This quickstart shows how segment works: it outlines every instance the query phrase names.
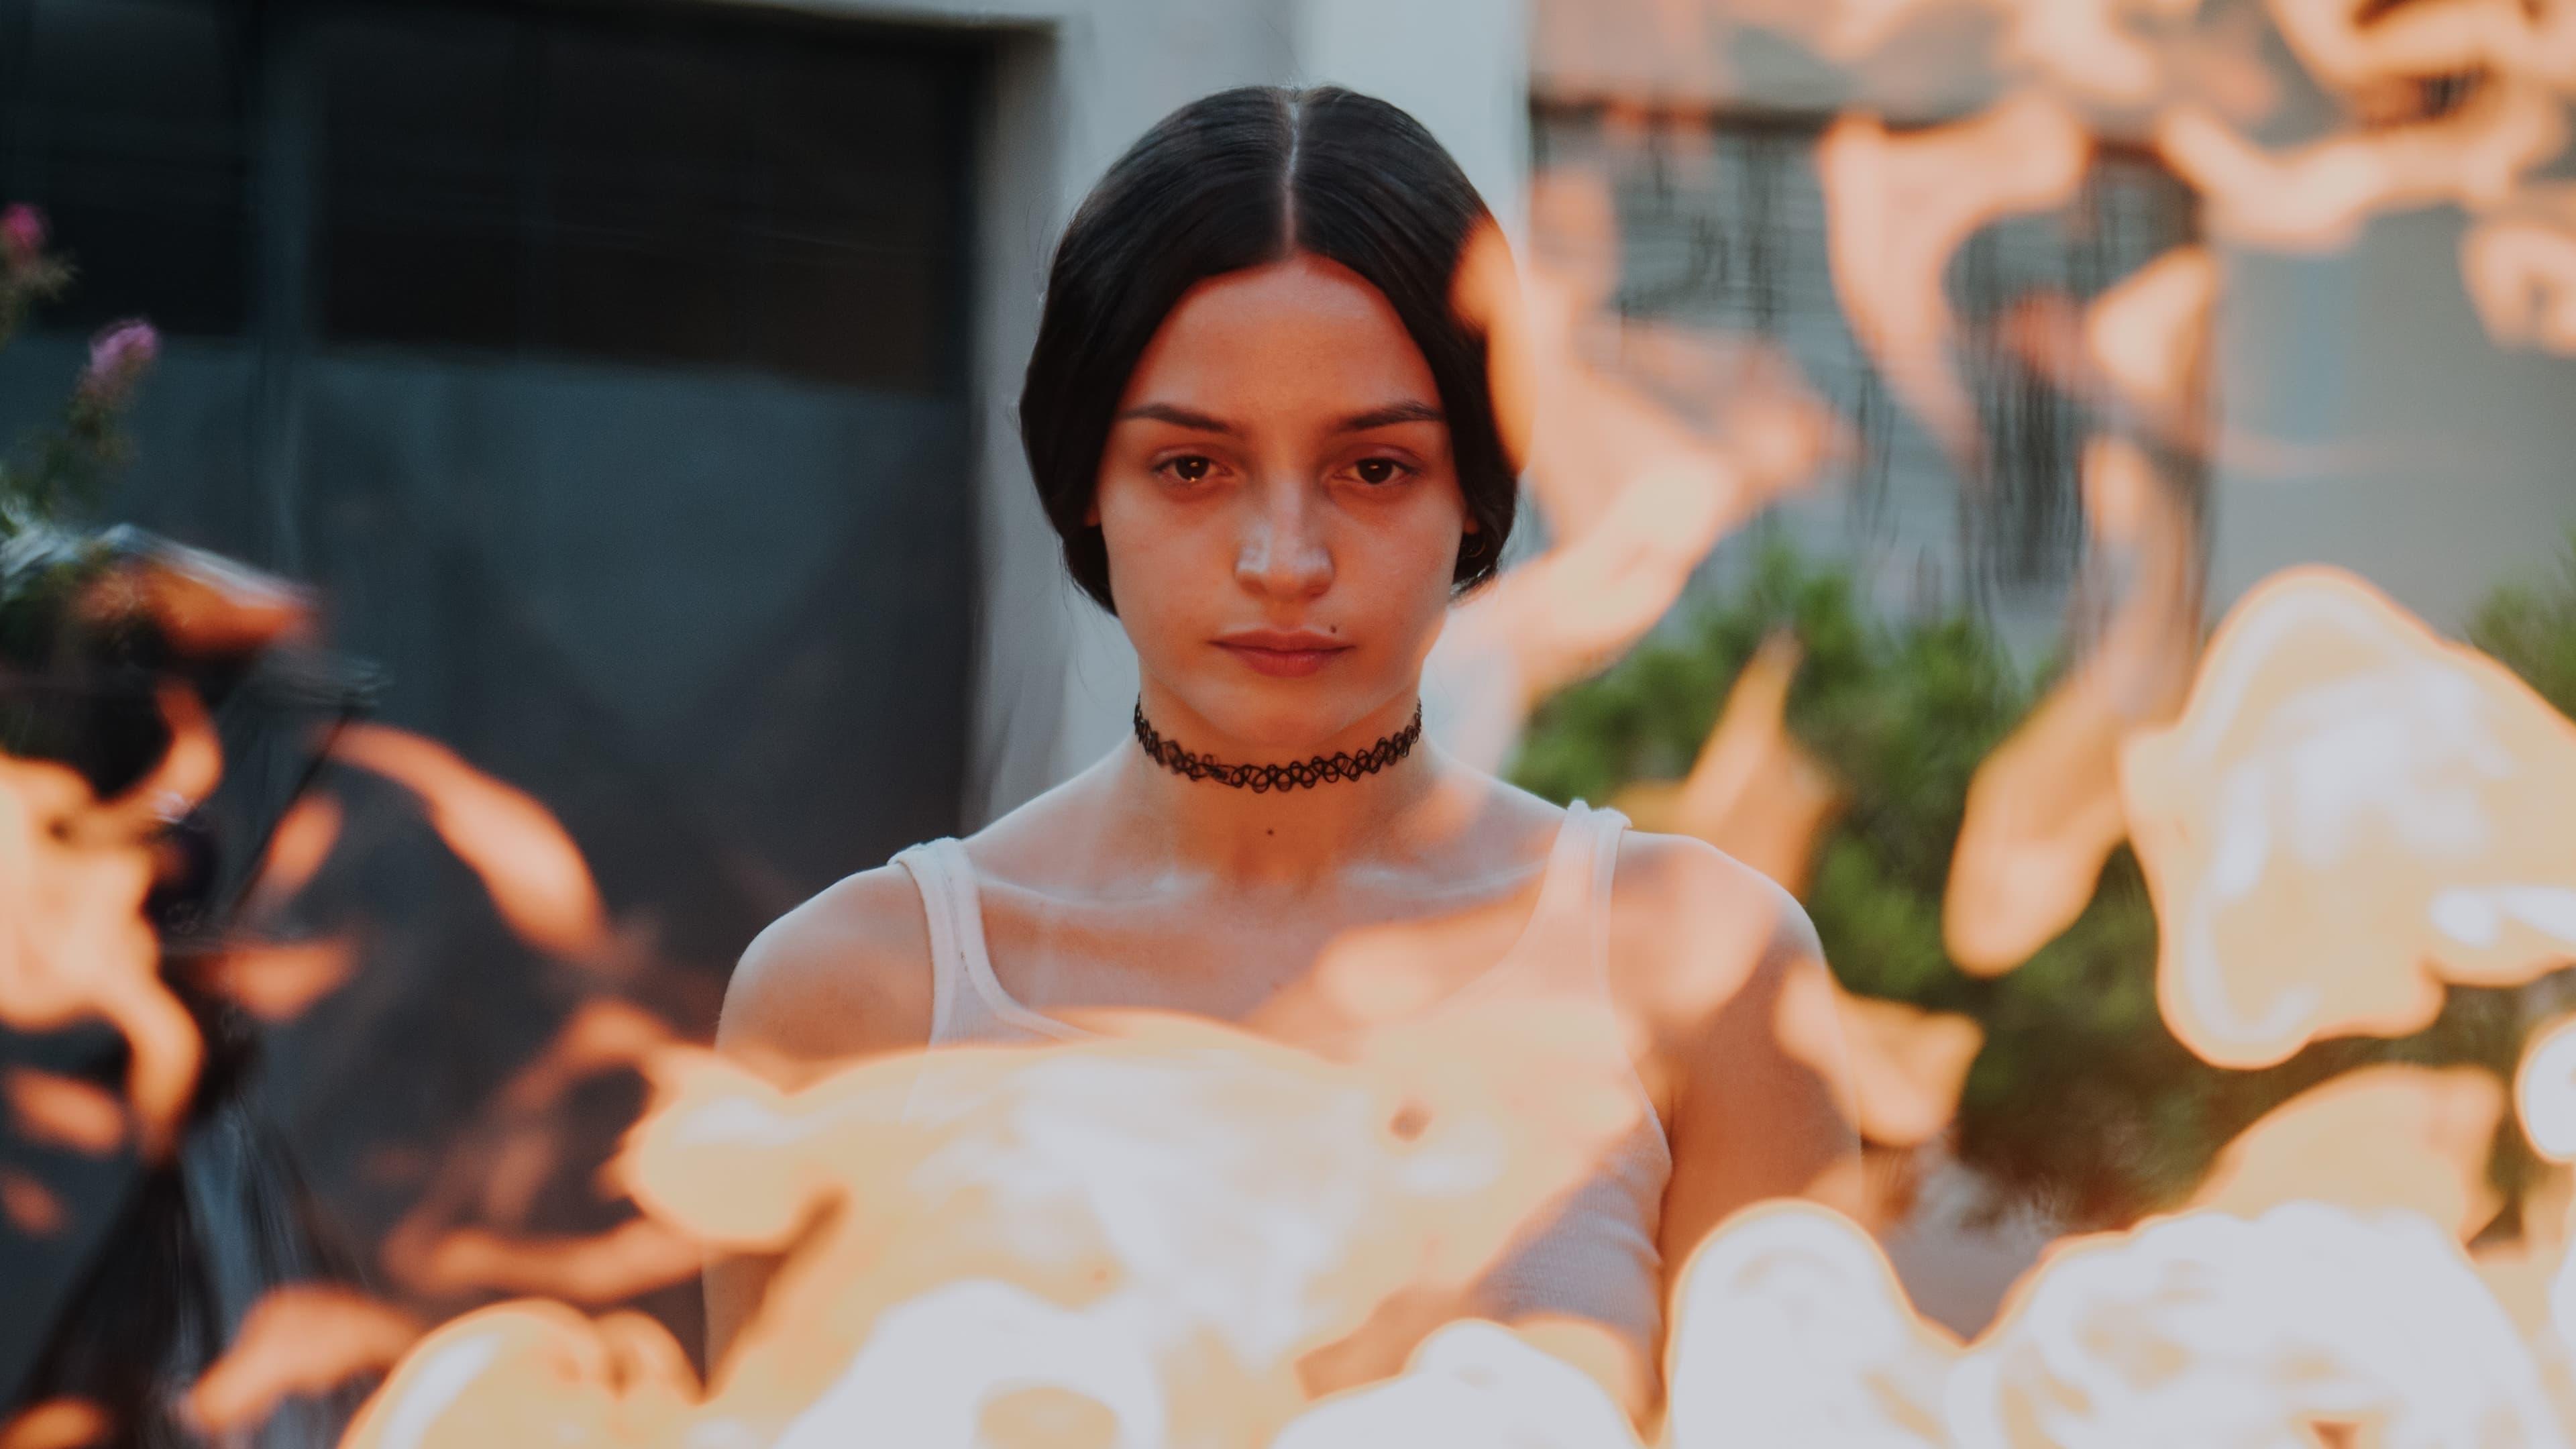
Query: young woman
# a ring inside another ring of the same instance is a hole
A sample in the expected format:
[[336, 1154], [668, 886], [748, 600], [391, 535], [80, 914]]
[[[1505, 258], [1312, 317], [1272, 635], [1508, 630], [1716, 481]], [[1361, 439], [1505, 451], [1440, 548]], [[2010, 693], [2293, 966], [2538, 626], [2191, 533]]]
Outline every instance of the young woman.
[[[1455, 303], [1460, 266], [1495, 235], [1490, 215], [1451, 157], [1400, 109], [1347, 91], [1241, 88], [1184, 106], [1114, 165], [1073, 219], [1056, 255], [1020, 410], [1027, 457], [1075, 581], [1124, 625], [1141, 665], [1135, 742], [964, 841], [937, 841], [841, 882], [770, 927], [748, 950], [725, 1000], [719, 1045], [761, 1062], [822, 1066], [931, 1044], [1079, 1036], [1064, 1013], [1109, 1006], [1177, 1009], [1302, 1043], [1318, 964], [1338, 941], [1393, 932], [1410, 946], [1368, 957], [1423, 1001], [1516, 973], [1560, 972], [1616, 1020], [1615, 1069], [1644, 1099], [1643, 1130], [1516, 1253], [1507, 1279], [1476, 1305], [1594, 1371], [1637, 1412], [1652, 1404], [1663, 1292], [1695, 1243], [1735, 1208], [1836, 1179], [1856, 1149], [1818, 1050], [1785, 1047], [1777, 1029], [1783, 987], [1823, 966], [1804, 912], [1774, 884], [1697, 840], [1632, 833], [1613, 811], [1559, 808], [1450, 759], [1420, 733], [1420, 674], [1454, 596], [1490, 577], [1515, 515], [1515, 450], [1497, 413], [1487, 331]], [[762, 1267], [737, 1263], [709, 1275], [710, 1343], [718, 1353], [756, 1300]], [[1309, 1374], [1318, 1389], [1401, 1367], [1401, 1343]]]

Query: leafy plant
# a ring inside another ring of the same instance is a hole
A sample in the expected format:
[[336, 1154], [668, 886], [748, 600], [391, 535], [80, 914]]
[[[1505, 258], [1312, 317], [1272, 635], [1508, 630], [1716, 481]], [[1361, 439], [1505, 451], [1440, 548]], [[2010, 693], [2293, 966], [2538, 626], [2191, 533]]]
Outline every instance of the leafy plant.
[[2567, 552], [2556, 578], [2543, 586], [2509, 582], [2492, 592], [2473, 615], [2466, 632], [2469, 642], [2511, 668], [2562, 713], [2576, 718], [2576, 533], [2571, 533]]
[[[161, 340], [148, 322], [133, 319], [111, 325], [93, 339], [89, 360], [55, 426], [36, 431], [10, 456], [0, 458], [0, 542], [46, 524], [68, 508], [91, 502], [131, 451], [121, 429], [121, 416], [141, 378], [157, 358]], [[34, 208], [21, 204], [0, 208], [0, 348], [4, 348], [39, 304], [58, 297], [74, 279], [72, 267], [48, 251], [49, 235], [44, 219]]]
[[[2526, 1016], [2512, 992], [2454, 989], [2434, 1026], [2402, 1042], [2360, 1038], [2323, 1042], [2270, 1070], [2234, 1073], [2202, 1063], [2167, 1032], [2155, 1001], [2156, 921], [2134, 858], [2115, 852], [2085, 913], [2020, 968], [1996, 980], [1967, 976], [1947, 958], [1939, 912], [1972, 773], [2039, 700], [2047, 675], [2025, 676], [1987, 628], [1964, 614], [1884, 625], [1865, 614], [1846, 574], [1773, 547], [1740, 589], [1702, 605], [1604, 675], [1552, 698], [1536, 714], [1512, 773], [1525, 786], [1552, 798], [1606, 800], [1630, 782], [1685, 774], [1734, 676], [1773, 629], [1793, 629], [1806, 653], [1787, 705], [1790, 730], [1846, 783], [1849, 806], [1820, 843], [1806, 901], [1836, 974], [1852, 991], [1973, 1016], [1987, 1034], [1959, 1104], [1957, 1151], [2012, 1197], [2040, 1204], [2077, 1226], [2110, 1225], [2177, 1203], [2205, 1173], [2216, 1151], [2263, 1112], [2331, 1075], [2372, 1061], [2475, 1062], [2510, 1077]], [[2482, 613], [2474, 637], [2566, 708], [2576, 703], [2576, 555], [2557, 593], [2505, 592]], [[2501, 1132], [2496, 1174], [2510, 1188], [2530, 1167], [2509, 1131]]]

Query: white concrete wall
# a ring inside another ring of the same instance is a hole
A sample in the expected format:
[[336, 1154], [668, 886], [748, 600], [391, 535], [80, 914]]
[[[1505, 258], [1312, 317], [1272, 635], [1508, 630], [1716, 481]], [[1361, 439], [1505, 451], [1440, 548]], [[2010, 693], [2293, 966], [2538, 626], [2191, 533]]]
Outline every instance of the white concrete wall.
[[2437, 628], [2458, 629], [2497, 583], [2554, 577], [2576, 527], [2576, 361], [2494, 344], [2483, 330], [2459, 278], [2459, 215], [2429, 212], [2381, 220], [2345, 253], [2311, 259], [2235, 251], [2228, 258], [2217, 364], [2224, 427], [2214, 480], [2212, 604], [2219, 607], [2281, 566], [2306, 562], [2338, 564], [2369, 578]]

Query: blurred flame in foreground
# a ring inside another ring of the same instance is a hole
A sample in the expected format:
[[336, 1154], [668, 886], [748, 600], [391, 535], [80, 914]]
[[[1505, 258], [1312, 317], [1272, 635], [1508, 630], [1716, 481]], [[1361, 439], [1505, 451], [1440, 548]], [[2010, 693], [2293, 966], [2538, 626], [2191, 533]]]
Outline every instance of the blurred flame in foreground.
[[2469, 206], [2491, 205], [2508, 198], [2522, 175], [2559, 152], [2566, 142], [2566, 121], [2559, 100], [2537, 85], [2498, 79], [2442, 119], [2375, 132], [2336, 134], [2281, 153], [2264, 150], [2204, 108], [2179, 106], [2160, 116], [2154, 132], [2159, 154], [2207, 200], [2210, 229], [2222, 237], [2282, 250], [2311, 251], [2339, 248], [2357, 238], [2362, 223], [2380, 212], [2451, 202]]
[[147, 1151], [163, 1151], [195, 1086], [204, 1046], [186, 1009], [158, 978], [159, 950], [141, 910], [155, 873], [148, 840], [162, 818], [174, 818], [212, 789], [221, 768], [209, 721], [192, 694], [173, 688], [161, 700], [174, 739], [161, 767], [120, 797], [100, 802], [80, 776], [58, 765], [0, 755], [0, 1025], [37, 1033], [92, 1019], [108, 1021], [123, 1033], [131, 1049], [126, 1091]]
[[2089, 134], [2070, 110], [2043, 96], [2024, 93], [1969, 121], [1899, 136], [1873, 117], [1847, 116], [1835, 122], [1818, 145], [1817, 167], [1828, 198], [1827, 237], [1835, 285], [1853, 329], [1896, 393], [1956, 456], [1973, 457], [1980, 451], [1974, 405], [1950, 358], [1956, 327], [1942, 279], [1953, 253], [1976, 231], [2003, 215], [2061, 207], [2081, 182], [2093, 148]]
[[1542, 173], [1531, 186], [1535, 246], [1525, 274], [1490, 244], [1470, 248], [1454, 291], [1461, 313], [1494, 324], [1496, 406], [1506, 436], [1526, 444], [1528, 483], [1554, 538], [1545, 554], [1512, 568], [1452, 612], [1425, 677], [1426, 706], [1446, 747], [1486, 769], [1503, 767], [1527, 711], [1543, 698], [1613, 661], [1665, 616], [1716, 542], [1769, 504], [1812, 483], [1818, 466], [1839, 443], [1835, 422], [1792, 363], [1767, 346], [1701, 329], [1619, 316], [1615, 304], [1619, 238], [1612, 199], [1599, 177], [1569, 169]]
[[2132, 1232], [2062, 1240], [2023, 1283], [1999, 1323], [1964, 1349], [1916, 1318], [1875, 1245], [1858, 1228], [1812, 1205], [1766, 1206], [1736, 1220], [1698, 1253], [1683, 1286], [1672, 1363], [1671, 1445], [1795, 1444], [2035, 1449], [2053, 1445], [2307, 1444], [2330, 1425], [2357, 1430], [2365, 1443], [2545, 1446], [2565, 1443], [2536, 1357], [2447, 1234], [2419, 1216], [2298, 1200], [2249, 1219], [2206, 1211], [2155, 1220]]
[[65, 1398], [48, 1401], [25, 1409], [0, 1426], [0, 1449], [76, 1449], [97, 1443], [106, 1437], [116, 1421], [98, 1405], [82, 1400]]
[[2091, 362], [2119, 394], [2168, 437], [2185, 442], [2196, 435], [2201, 399], [2208, 382], [2207, 354], [2210, 328], [2220, 282], [2219, 262], [2206, 247], [2186, 246], [2173, 248], [2110, 288], [2089, 307], [2083, 325], [2085, 346]]
[[0, 1215], [26, 1236], [40, 1238], [52, 1237], [62, 1232], [68, 1224], [68, 1214], [59, 1197], [39, 1179], [18, 1169], [0, 1169]]
[[269, 1292], [248, 1313], [222, 1357], [193, 1385], [184, 1402], [184, 1416], [203, 1431], [217, 1434], [255, 1426], [290, 1394], [325, 1390], [361, 1372], [391, 1366], [420, 1336], [424, 1327], [407, 1313], [350, 1290], [320, 1285], [292, 1285]]
[[498, 1092], [487, 1117], [456, 1146], [417, 1203], [387, 1234], [380, 1253], [388, 1275], [414, 1292], [440, 1297], [485, 1290], [546, 1295], [580, 1303], [611, 1303], [697, 1275], [704, 1259], [699, 1245], [662, 1222], [636, 1217], [584, 1238], [529, 1235], [523, 1230], [540, 1185], [565, 1162], [566, 1150], [558, 1108], [576, 1085], [615, 1069], [644, 1070], [675, 1042], [671, 1030], [652, 1015], [619, 1000], [594, 998], [578, 1005], [549, 1043]]
[[2392, 1064], [2359, 1069], [2335, 1078], [2275, 1108], [2230, 1143], [2193, 1198], [2193, 1205], [2250, 1218], [2302, 1198], [2320, 1199], [2358, 1210], [2404, 1209], [2426, 1218], [2465, 1243], [2493, 1218], [2501, 1203], [2497, 1190], [2486, 1179], [2486, 1160], [2505, 1101], [2505, 1091], [2490, 1072], [2474, 1067], [2432, 1068]]
[[1840, 1056], [1848, 1060], [1854, 1101], [1850, 1114], [1867, 1142], [1909, 1148], [1931, 1141], [1952, 1121], [1968, 1070], [1983, 1042], [1983, 1029], [1971, 1018], [1954, 1013], [1928, 1011], [1901, 1002], [1859, 997], [1842, 990], [1827, 972], [1808, 972], [1792, 977], [1782, 992], [1777, 1029], [1785, 1049], [1800, 1059], [1819, 1066]]
[[[2472, 301], [2490, 335], [2503, 345], [2536, 346], [2557, 354], [2576, 354], [2576, 185], [2529, 186], [2510, 201], [2475, 221], [2462, 239], [2462, 266]], [[2561, 6], [2562, 12], [2576, 12], [2576, 7]]]
[[2118, 793], [2117, 766], [2122, 739], [2140, 724], [2164, 720], [2178, 705], [2199, 649], [2198, 523], [2136, 445], [2099, 438], [2084, 453], [2083, 481], [2098, 557], [2129, 577], [2095, 649], [1976, 770], [1953, 855], [1943, 911], [1944, 940], [1954, 961], [1967, 971], [1991, 974], [2016, 967], [2072, 922], [2090, 902], [2107, 858], [2128, 832]]
[[2518, 985], [2576, 957], [2576, 880], [2569, 879], [2570, 821], [2576, 819], [2576, 728], [2493, 659], [2442, 640], [2362, 581], [2336, 570], [2300, 567], [2252, 589], [2220, 626], [2179, 721], [2133, 734], [2122, 749], [2120, 781], [2127, 820], [2161, 922], [2159, 995], [2169, 1028], [2205, 1060], [2243, 1068], [2278, 1062], [2317, 1037], [2357, 1032], [2400, 1035], [2428, 1024], [2442, 1002], [2442, 982]]
[[275, 1024], [292, 1019], [354, 976], [358, 964], [356, 943], [341, 937], [292, 943], [238, 944], [208, 958], [197, 970], [200, 984], [237, 1004], [258, 1019]]
[[[1341, 1062], [1188, 1018], [1108, 1018], [1113, 1034], [1072, 1045], [951, 1050], [864, 1063], [791, 1093], [691, 1046], [636, 1007], [600, 998], [579, 1010], [501, 1096], [495, 1132], [390, 1256], [455, 1288], [531, 1286], [597, 1303], [692, 1271], [703, 1251], [796, 1250], [711, 1385], [651, 1319], [520, 1300], [430, 1329], [380, 1303], [304, 1284], [271, 1294], [187, 1405], [209, 1431], [239, 1431], [281, 1400], [392, 1363], [349, 1444], [806, 1445], [864, 1437], [912, 1445], [1409, 1445], [1446, 1433], [1570, 1449], [1646, 1443], [1596, 1377], [1546, 1350], [1543, 1335], [1467, 1318], [1418, 1336], [1403, 1372], [1310, 1402], [1305, 1365], [1423, 1293], [1472, 1314], [1469, 1284], [1636, 1120], [1636, 1099], [1570, 1065], [1597, 1059], [1557, 1003], [1509, 1000], [1419, 1026], [1384, 1020]], [[2536, 1220], [2519, 1246], [2462, 1250], [2499, 1207], [2482, 1167], [2503, 1093], [2478, 1071], [2387, 1066], [2339, 1078], [2279, 1108], [2233, 1144], [2190, 1212], [2057, 1245], [2024, 1280], [1999, 1322], [1967, 1344], [1921, 1322], [1865, 1231], [1820, 1206], [1770, 1203], [1738, 1214], [1698, 1249], [1675, 1291], [1660, 1442], [2003, 1446], [2297, 1441], [2332, 1430], [2383, 1443], [2560, 1445], [2576, 1287], [2563, 1224]], [[2445, 644], [2354, 580], [2303, 569], [2259, 588], [2220, 631], [2179, 722], [2129, 733], [2121, 785], [2167, 919], [2202, 909], [2217, 949], [2190, 965], [2221, 990], [2303, 993], [2316, 1007], [2264, 1050], [2351, 1023], [2412, 955], [2354, 956], [2346, 917], [2366, 905], [2436, 944], [2440, 979], [2522, 979], [2567, 954], [2557, 914], [2572, 730], [2488, 660]], [[1972, 1022], [1842, 997], [1818, 975], [1779, 1004], [1786, 1044], [1854, 1027], [1860, 1117], [1873, 1141], [1922, 1143], [1944, 1126], [1977, 1043]], [[580, 1080], [633, 1067], [656, 1095], [607, 1177], [645, 1216], [578, 1245], [455, 1225], [467, 1206], [506, 1226], [560, 1153], [542, 1118]], [[2515, 1088], [2516, 1115], [2545, 1156], [2576, 1155], [2576, 1030], [2559, 1021], [2534, 1034]], [[48, 938], [115, 941], [140, 904], [130, 836], [108, 835], [106, 889], [62, 894]], [[19, 1074], [10, 1100], [58, 1140], [103, 1147], [123, 1113], [98, 1094]], [[10, 760], [5, 806], [70, 823], [47, 848], [72, 849], [95, 805], [56, 772]], [[86, 1444], [111, 1427], [97, 1406], [55, 1402], [12, 1420], [0, 1443]], [[1742, 718], [1776, 731], [1794, 654], [1773, 649], [1741, 693]], [[2243, 1052], [2250, 1038], [2194, 1021], [2187, 992], [2172, 1022], [2199, 1049]]]
[[613, 1170], [652, 1214], [720, 1250], [778, 1249], [809, 1233], [702, 1402], [682, 1375], [644, 1379], [646, 1397], [674, 1416], [628, 1417], [609, 1375], [579, 1394], [527, 1395], [551, 1362], [603, 1362], [613, 1356], [591, 1325], [550, 1306], [488, 1310], [441, 1328], [412, 1353], [353, 1433], [352, 1444], [459, 1444], [507, 1425], [514, 1439], [568, 1413], [612, 1444], [711, 1435], [738, 1443], [818, 1443], [869, 1425], [905, 1444], [971, 1444], [982, 1415], [1038, 1386], [1080, 1396], [1133, 1444], [1237, 1442], [1250, 1426], [1285, 1422], [1303, 1402], [1298, 1361], [1358, 1330], [1398, 1288], [1458, 1291], [1500, 1254], [1529, 1210], [1565, 1188], [1635, 1119], [1632, 1098], [1568, 1090], [1562, 1010], [1502, 1002], [1430, 1028], [1379, 1033], [1362, 1063], [1340, 1066], [1205, 1022], [1153, 1016], [1120, 1021], [1117, 1037], [1048, 1049], [970, 1048], [866, 1064], [785, 1094], [724, 1059], [673, 1046], [655, 1057], [656, 1102]]
[[2576, 1161], [2576, 1017], [2567, 1015], [2534, 1030], [2517, 1071], [2513, 1090], [2517, 1114], [2535, 1152], [2545, 1159], [2561, 1163]]
[[1802, 893], [1815, 843], [1843, 801], [1843, 791], [1826, 766], [1791, 735], [1786, 722], [1787, 699], [1803, 651], [1792, 634], [1782, 633], [1765, 640], [1739, 674], [1690, 774], [1679, 783], [1650, 782], [1629, 786], [1613, 801], [1640, 829], [1692, 835], [1712, 843], [1796, 893]]
[[480, 878], [502, 916], [522, 939], [568, 961], [593, 959], [607, 940], [606, 915], [587, 865], [570, 836], [544, 807], [518, 790], [474, 769], [445, 746], [383, 725], [361, 724], [344, 729], [332, 746], [336, 757], [397, 782], [420, 798], [440, 836]]
[[98, 1156], [113, 1152], [125, 1142], [126, 1124], [122, 1107], [113, 1096], [83, 1080], [24, 1066], [0, 1074], [0, 1093], [10, 1104], [13, 1126], [24, 1139]]
[[[641, 1050], [658, 1096], [614, 1172], [648, 1211], [718, 1249], [799, 1248], [730, 1359], [703, 1392], [661, 1331], [631, 1317], [586, 1320], [552, 1304], [503, 1305], [447, 1324], [414, 1348], [373, 1402], [352, 1443], [409, 1446], [553, 1436], [588, 1444], [832, 1443], [855, 1432], [920, 1445], [1403, 1445], [1473, 1431], [1478, 1441], [1602, 1449], [1645, 1443], [1594, 1379], [1501, 1325], [1460, 1321], [1421, 1340], [1401, 1375], [1305, 1404], [1295, 1366], [1405, 1284], [1464, 1282], [1502, 1247], [1518, 1214], [1583, 1171], [1559, 1134], [1527, 1131], [1533, 1109], [1591, 1126], [1590, 1151], [1620, 1126], [1616, 1099], [1558, 1104], [1547, 1045], [1556, 1013], [1542, 1011], [1408, 1040], [1390, 1031], [1365, 1062], [1338, 1065], [1202, 1022], [1144, 1016], [1105, 1040], [1033, 1049], [980, 1048], [871, 1062], [791, 1094], [721, 1060], [603, 1019], [566, 1061]], [[1662, 1442], [1950, 1446], [2308, 1442], [2331, 1432], [2371, 1443], [2563, 1445], [2566, 1313], [2509, 1313], [2523, 1282], [2576, 1306], [2558, 1231], [2543, 1223], [2520, 1253], [2462, 1249], [2499, 1207], [2482, 1169], [2504, 1094], [2482, 1071], [2388, 1066], [2340, 1077], [2278, 1108], [2231, 1146], [2190, 1211], [2057, 1244], [2026, 1277], [1996, 1324], [1967, 1344], [1921, 1322], [1865, 1231], [1813, 1204], [1764, 1204], [1734, 1217], [1694, 1254], [1675, 1293]], [[2397, 846], [2451, 842], [2499, 763], [2552, 761], [2568, 725], [2537, 725], [2492, 664], [2438, 641], [2351, 580], [2305, 570], [2267, 583], [2220, 633], [2178, 724], [2132, 733], [2125, 784], [2146, 840], [2169, 827], [2139, 802], [2187, 813], [2234, 775], [2403, 793], [2469, 743], [2485, 766], [2437, 796], [2451, 807], [2303, 838], [2346, 847], [2299, 857], [2319, 878], [2289, 902], [2384, 902], [2400, 913], [2495, 877], [2497, 860], [2474, 852], [2445, 874]], [[1975, 1040], [1911, 1019], [1860, 1051], [1862, 1112], [1882, 1141], [1920, 1141], [1945, 1122]], [[2537, 1034], [2517, 1085], [2517, 1113], [2546, 1153], [2576, 1141], [2576, 1028]], [[2265, 937], [2271, 954], [2222, 953], [2206, 967], [2219, 982], [2280, 980], [2275, 954], [2351, 977], [2369, 965]], [[2201, 736], [2274, 742], [2293, 762], [2228, 749], [2193, 769], [2157, 754]], [[1782, 1004], [1784, 1037], [1838, 1014], [1829, 992]], [[2166, 895], [2211, 889], [2168, 853], [2154, 857]], [[2295, 764], [2318, 730], [2357, 730], [2356, 742]], [[2221, 881], [2265, 887], [2260, 854]], [[2275, 904], [2273, 935], [2317, 927]], [[1871, 1055], [1911, 1072], [1873, 1080]]]

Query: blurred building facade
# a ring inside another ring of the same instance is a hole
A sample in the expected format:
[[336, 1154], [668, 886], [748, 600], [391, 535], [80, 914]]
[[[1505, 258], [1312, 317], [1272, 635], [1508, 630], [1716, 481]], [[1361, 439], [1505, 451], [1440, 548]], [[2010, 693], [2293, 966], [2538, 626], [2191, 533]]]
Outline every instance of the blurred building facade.
[[[2003, 463], [1986, 517], [1962, 520], [1963, 483], [1847, 361], [1849, 333], [1824, 279], [1812, 168], [1790, 155], [1839, 113], [1868, 112], [1900, 129], [1968, 118], [2008, 95], [2023, 78], [2000, 6], [1857, 7], [1896, 30], [1859, 61], [1837, 64], [1789, 37], [1822, 28], [1817, 14], [1792, 8], [1631, 0], [1532, 0], [1530, 90], [1540, 122], [1540, 159], [1588, 159], [1616, 177], [1630, 229], [1630, 306], [1778, 335], [1871, 444], [1861, 471], [1778, 508], [1772, 522], [1806, 545], [1853, 562], [1869, 594], [1891, 608], [1979, 594], [2025, 642], [2048, 631], [2080, 531], [2073, 458], [2052, 444], [2063, 415], [2014, 439], [2017, 377], [1989, 325], [2021, 293], [2045, 287], [2086, 298], [2166, 245], [2200, 236], [2188, 194], [2136, 137], [2105, 136], [2077, 205], [2050, 218], [2010, 218], [1981, 232], [1954, 261], [1947, 281], [1964, 328], [1960, 348]], [[2221, 273], [2207, 378], [2215, 434], [2207, 465], [2210, 618], [2270, 572], [2304, 561], [2348, 566], [2439, 627], [2455, 630], [2495, 584], [2551, 575], [2576, 525], [2576, 360], [2500, 345], [2484, 331], [2461, 278], [2462, 213], [2439, 206], [2376, 218], [2348, 245], [2277, 251], [2211, 236]], [[2213, 85], [2256, 86], [2274, 115], [2265, 139], [2313, 136], [2346, 122], [2247, 12], [2234, 51], [2207, 52]], [[1734, 248], [1735, 275], [1711, 274], [1707, 262], [1744, 234], [1766, 170], [1778, 176], [1768, 228], [1803, 253], [1766, 259]], [[1721, 547], [1712, 575], [1744, 562], [1751, 538]], [[1751, 286], [1746, 260], [1770, 263], [1774, 282]]]

